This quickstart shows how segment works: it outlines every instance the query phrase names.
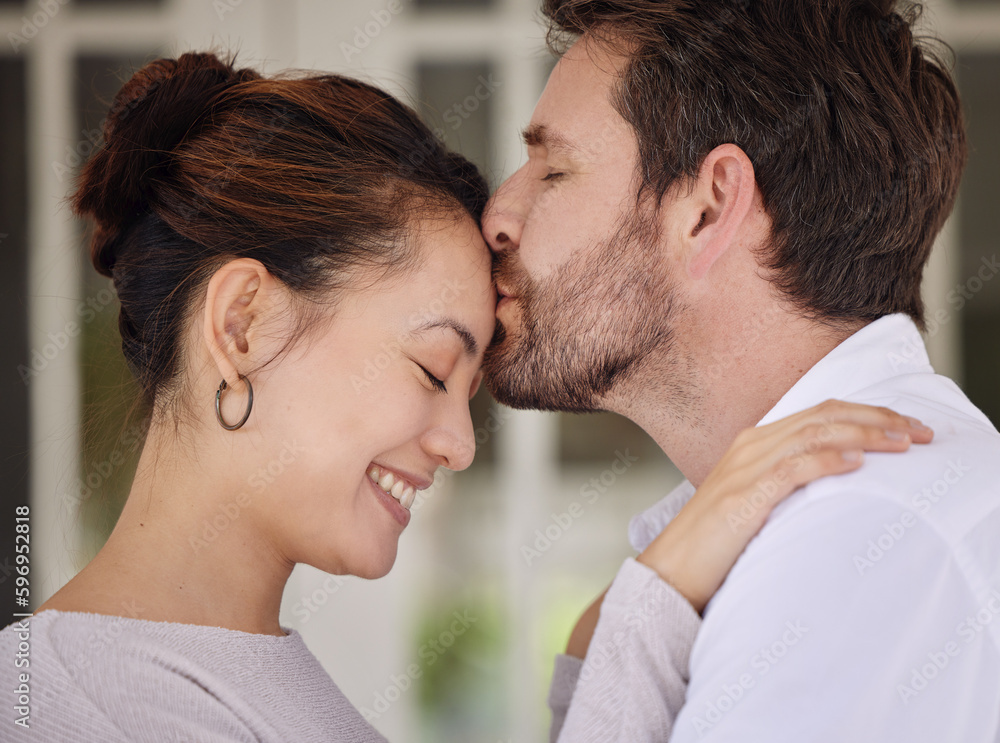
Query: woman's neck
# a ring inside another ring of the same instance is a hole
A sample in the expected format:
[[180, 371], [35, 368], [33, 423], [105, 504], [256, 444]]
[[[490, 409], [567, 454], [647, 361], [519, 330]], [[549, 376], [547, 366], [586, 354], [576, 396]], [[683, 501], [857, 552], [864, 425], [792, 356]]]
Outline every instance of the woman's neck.
[[[83, 570], [39, 609], [101, 613], [151, 620], [223, 627], [252, 633], [284, 635], [278, 620], [282, 593], [294, 564], [271, 549], [246, 507], [245, 496], [220, 472], [216, 477], [201, 464], [187, 467], [177, 458], [151, 455], [153, 441], [147, 441], [127, 503], [107, 543]], [[155, 461], [156, 477], [151, 476]]]

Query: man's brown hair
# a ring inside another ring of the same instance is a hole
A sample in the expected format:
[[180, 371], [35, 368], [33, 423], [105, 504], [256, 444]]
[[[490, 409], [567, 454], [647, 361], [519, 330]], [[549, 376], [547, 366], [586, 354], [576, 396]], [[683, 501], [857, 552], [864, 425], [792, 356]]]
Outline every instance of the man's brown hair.
[[901, 311], [923, 325], [920, 279], [934, 240], [952, 209], [967, 155], [964, 122], [957, 90], [937, 41], [914, 38], [920, 5], [897, 6], [896, 0], [543, 0], [551, 45], [560, 49], [568, 38], [588, 35], [626, 56], [628, 60], [611, 102], [634, 129], [638, 143], [642, 193], [662, 198], [673, 184], [695, 177], [708, 152], [722, 143], [736, 143], [750, 158], [772, 227], [771, 241], [760, 258], [774, 284], [806, 315], [833, 324], [867, 321]]

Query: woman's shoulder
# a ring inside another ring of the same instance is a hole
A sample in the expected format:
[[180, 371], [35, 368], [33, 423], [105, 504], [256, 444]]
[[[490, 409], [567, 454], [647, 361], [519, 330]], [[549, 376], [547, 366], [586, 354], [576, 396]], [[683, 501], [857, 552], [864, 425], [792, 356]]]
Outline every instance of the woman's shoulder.
[[0, 631], [0, 656], [16, 652], [21, 641], [28, 644], [31, 679], [41, 694], [37, 711], [51, 722], [62, 716], [57, 708], [72, 708], [61, 700], [76, 699], [83, 708], [75, 713], [91, 719], [107, 718], [129, 740], [142, 729], [183, 726], [195, 738], [210, 734], [230, 740], [322, 740], [332, 730], [358, 732], [357, 740], [381, 740], [366, 724], [293, 629], [284, 636], [260, 635], [216, 627], [144, 620], [129, 617], [49, 610]]
[[82, 651], [87, 657], [87, 665], [109, 657], [123, 658], [132, 655], [145, 658], [151, 653], [175, 651], [208, 660], [229, 654], [238, 654], [249, 648], [278, 656], [285, 652], [295, 655], [308, 652], [298, 634], [292, 631], [283, 637], [251, 634], [219, 627], [140, 619], [126, 607], [121, 615], [79, 611], [46, 610], [14, 622], [0, 631], [0, 648], [19, 643], [27, 643], [29, 647], [53, 651], [64, 660]]
[[290, 631], [284, 636], [260, 635], [211, 626], [147, 620], [129, 616], [73, 611], [47, 610], [12, 624], [0, 631], [0, 653], [9, 653], [21, 646], [30, 663], [47, 675], [66, 675], [82, 685], [90, 676], [100, 676], [103, 684], [109, 679], [128, 679], [130, 684], [145, 680], [161, 685], [164, 677], [174, 676], [186, 680], [198, 680], [204, 687], [223, 692], [228, 687], [235, 689], [258, 673], [273, 677], [316, 662], [297, 632]]
[[[127, 705], [116, 705], [117, 690], [123, 687], [136, 688], [135, 678], [123, 667], [110, 674], [102, 667], [115, 641], [113, 618], [97, 615], [66, 615], [60, 612], [46, 611], [33, 616], [21, 618], [0, 630], [0, 684], [18, 689], [18, 716], [4, 740], [95, 741], [124, 741], [132, 739], [121, 718], [127, 718]], [[93, 683], [95, 670], [104, 684]]]

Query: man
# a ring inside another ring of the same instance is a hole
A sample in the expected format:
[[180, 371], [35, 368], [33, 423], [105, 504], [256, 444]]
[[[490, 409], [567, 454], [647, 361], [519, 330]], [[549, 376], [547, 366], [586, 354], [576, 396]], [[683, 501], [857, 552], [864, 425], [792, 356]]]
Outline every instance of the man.
[[[900, 456], [872, 455], [860, 471], [808, 484], [775, 510], [702, 614], [660, 613], [656, 601], [629, 613], [628, 603], [656, 593], [671, 577], [627, 560], [608, 593], [595, 630], [583, 619], [568, 649], [586, 660], [560, 660], [573, 699], [560, 740], [783, 741], [1000, 741], [1000, 736], [1000, 463], [1000, 434], [951, 381], [932, 373], [919, 333], [924, 318], [919, 285], [931, 246], [953, 205], [967, 151], [956, 86], [940, 60], [913, 37], [914, 10], [896, 10], [894, 0], [545, 0], [552, 39], [572, 42], [554, 70], [524, 134], [530, 160], [497, 191], [484, 221], [500, 295], [496, 344], [487, 357], [488, 382], [497, 399], [514, 407], [572, 411], [611, 410], [637, 421], [657, 442], [690, 481], [634, 521], [629, 536], [640, 551], [654, 540], [743, 429], [776, 420], [830, 398], [888, 406], [933, 427], [934, 443]], [[693, 650], [670, 634], [698, 631]], [[672, 677], [688, 682], [685, 696], [671, 691]], [[751, 497], [734, 529], [758, 507]]]

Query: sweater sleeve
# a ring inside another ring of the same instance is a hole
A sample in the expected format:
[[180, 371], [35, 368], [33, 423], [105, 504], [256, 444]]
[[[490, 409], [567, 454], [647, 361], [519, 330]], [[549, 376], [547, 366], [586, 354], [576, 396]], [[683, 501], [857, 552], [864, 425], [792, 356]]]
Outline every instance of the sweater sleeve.
[[548, 702], [552, 717], [550, 732], [550, 743], [556, 743], [565, 721], [583, 663], [581, 659], [568, 655], [561, 654], [556, 656], [554, 670], [548, 698]]
[[[550, 699], [553, 715], [552, 739], [564, 743], [615, 742], [640, 743], [666, 740], [685, 699], [690, 652], [701, 623], [700, 617], [691, 605], [651, 569], [630, 558], [625, 561], [604, 599], [598, 623], [586, 657], [577, 674], [566, 664], [557, 667]], [[558, 705], [568, 703], [569, 708], [560, 731], [557, 727]], [[579, 677], [574, 690], [556, 686], [568, 684], [575, 675]]]

